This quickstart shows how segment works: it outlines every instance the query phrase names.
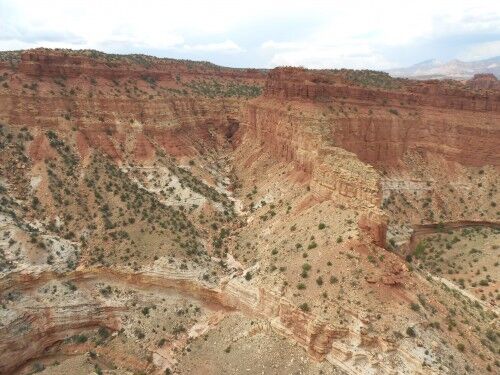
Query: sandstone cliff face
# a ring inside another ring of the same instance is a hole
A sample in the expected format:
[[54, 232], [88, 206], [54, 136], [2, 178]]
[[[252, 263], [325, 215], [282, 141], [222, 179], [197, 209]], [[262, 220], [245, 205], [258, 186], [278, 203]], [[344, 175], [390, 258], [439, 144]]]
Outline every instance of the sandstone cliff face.
[[[40, 48], [22, 52], [14, 64], [21, 73], [35, 77], [42, 76], [56, 78], [64, 77], [69, 78], [75, 78], [84, 75], [108, 79], [133, 78], [141, 78], [147, 76], [157, 80], [174, 80], [176, 75], [202, 77], [221, 77], [255, 79], [262, 80], [265, 76], [265, 72], [257, 69], [234, 69], [221, 67], [208, 63], [154, 58], [149, 56], [137, 55], [122, 56], [118, 55], [108, 55], [95, 51], [86, 51], [76, 52], [65, 50], [52, 50]], [[0, 62], [0, 66], [12, 66], [12, 62]]]
[[[34, 275], [23, 273], [10, 275], [0, 280], [1, 291], [6, 291], [15, 285], [17, 290], [29, 291], [38, 285], [55, 279], [71, 281], [77, 283], [92, 280], [113, 282], [123, 287], [130, 286], [141, 288], [161, 288], [192, 297], [205, 303], [218, 306], [228, 310], [238, 310], [250, 315], [268, 319], [270, 329], [283, 336], [292, 339], [305, 348], [310, 356], [318, 360], [328, 360], [350, 374], [373, 372], [377, 370], [379, 374], [388, 374], [396, 368], [402, 373], [419, 373], [420, 363], [385, 339], [368, 334], [363, 328], [368, 323], [352, 312], [345, 310], [350, 323], [341, 327], [333, 326], [314, 314], [302, 311], [277, 292], [248, 283], [243, 277], [234, 275], [217, 285], [210, 285], [200, 280], [202, 276], [203, 271], [180, 271], [174, 268], [158, 268], [132, 273], [125, 269], [113, 269], [99, 268], [76, 271], [66, 275], [49, 272]], [[0, 331], [0, 360], [0, 372], [7, 373], [22, 364], [27, 360], [41, 355], [47, 347], [81, 330], [103, 326], [117, 331], [120, 327], [120, 313], [124, 310], [119, 306], [104, 306], [97, 304], [89, 303], [33, 309], [8, 322]], [[386, 359], [386, 365], [379, 369], [380, 355]], [[398, 358], [406, 358], [405, 367], [398, 365]]]
[[[69, 98], [40, 97], [34, 98], [21, 96], [17, 97], [1, 94], [0, 109], [6, 122], [23, 126], [37, 126], [39, 130], [58, 129], [65, 131], [71, 127], [75, 129], [74, 140], [82, 157], [88, 154], [91, 149], [100, 150], [116, 160], [122, 159], [126, 150], [124, 146], [130, 143], [134, 154], [140, 159], [154, 155], [151, 142], [169, 154], [176, 156], [192, 154], [207, 147], [212, 148], [222, 147], [227, 140], [226, 134], [231, 134], [230, 128], [235, 124], [233, 119], [238, 116], [239, 106], [217, 102], [187, 98], [173, 98], [162, 101], [158, 100], [151, 101], [147, 100], [96, 98], [81, 101]], [[31, 146], [32, 157], [38, 160], [49, 157], [51, 152], [46, 140], [39, 136]], [[71, 108], [71, 119], [67, 120], [62, 115], [61, 108]]]
[[500, 161], [498, 154], [500, 131], [496, 125], [500, 120], [500, 93], [493, 91], [483, 93], [471, 91], [457, 83], [448, 84], [436, 81], [414, 82], [397, 80], [386, 77], [396, 87], [391, 89], [362, 87], [347, 80], [343, 72], [334, 73], [325, 71], [313, 72], [292, 68], [278, 68], [270, 72], [265, 89], [265, 97], [272, 98], [298, 100], [312, 103], [320, 108], [332, 104], [353, 105], [368, 109], [368, 116], [360, 111], [351, 116], [337, 118], [325, 125], [330, 131], [328, 138], [334, 145], [355, 153], [362, 160], [371, 164], [384, 166], [397, 164], [406, 153], [411, 151], [436, 154], [465, 165], [479, 166], [488, 164], [499, 165]]
[[500, 94], [494, 92], [490, 93], [477, 93], [469, 91], [464, 86], [448, 85], [440, 81], [414, 81], [398, 80], [387, 77], [383, 79], [394, 81], [394, 87], [390, 89], [374, 87], [367, 87], [369, 83], [364, 87], [360, 84], [353, 83], [343, 72], [321, 71], [309, 71], [299, 68], [276, 68], [270, 72], [266, 82], [265, 95], [287, 99], [304, 99], [322, 101], [330, 101], [334, 99], [339, 99], [363, 101], [385, 101], [386, 104], [398, 106], [402, 103], [415, 106], [426, 106], [459, 110], [489, 111], [500, 112]]
[[[228, 69], [206, 64], [136, 56], [120, 58], [90, 51], [78, 54], [69, 52], [38, 49], [22, 52], [17, 63], [1, 62], [0, 68], [15, 75], [6, 81], [20, 89], [0, 90], [0, 112], [3, 121], [16, 125], [64, 128], [75, 127], [82, 130], [80, 143], [105, 149], [117, 159], [121, 150], [111, 146], [107, 138], [116, 138], [116, 133], [129, 133], [131, 124], [134, 130], [154, 136], [167, 151], [177, 154], [191, 145], [183, 137], [194, 132], [198, 132], [193, 138], [206, 139], [211, 127], [219, 129], [221, 134], [235, 133], [228, 128], [245, 120], [249, 125], [249, 129], [259, 142], [266, 144], [273, 142], [274, 152], [286, 161], [296, 160], [301, 169], [310, 173], [315, 152], [325, 145], [338, 146], [354, 153], [363, 161], [377, 165], [394, 165], [409, 151], [428, 152], [442, 155], [447, 159], [467, 165], [499, 165], [498, 148], [499, 131], [496, 125], [500, 119], [500, 94], [494, 90], [481, 92], [469, 89], [494, 88], [494, 77], [478, 76], [465, 85], [435, 81], [420, 82], [394, 79], [385, 76], [377, 77], [385, 86], [373, 87], [348, 71], [308, 71], [296, 68], [278, 68], [269, 72], [265, 87], [264, 99], [248, 105], [229, 99], [196, 99], [181, 96], [164, 98], [155, 95], [135, 97], [114, 91], [113, 80], [134, 79], [143, 82], [146, 86], [139, 86], [139, 91], [148, 89], [149, 78], [154, 79], [154, 84], [178, 87], [178, 81], [203, 77], [227, 78], [264, 82], [264, 72], [256, 70]], [[384, 110], [368, 116], [362, 113], [344, 118], [340, 117], [313, 130], [309, 127], [298, 130], [302, 122], [318, 122], [318, 118], [286, 114], [285, 109], [262, 109], [261, 103], [272, 99], [305, 100], [304, 109], [311, 108], [310, 103], [319, 108], [334, 103], [349, 103], [363, 108]], [[21, 84], [32, 79], [42, 79], [35, 95], [27, 95]], [[73, 93], [63, 92], [59, 94], [62, 77], [78, 89]], [[400, 113], [392, 116], [387, 109], [397, 109]], [[97, 90], [89, 80], [97, 81], [101, 89]], [[147, 146], [142, 139], [139, 148]], [[136, 149], [139, 154], [148, 151]]]
[[[239, 122], [240, 101], [232, 97], [214, 98], [204, 96], [192, 97], [186, 90], [192, 80], [198, 82], [206, 79], [229, 80], [259, 84], [266, 76], [261, 70], [228, 69], [209, 64], [136, 56], [123, 57], [102, 54], [92, 51], [77, 53], [66, 51], [37, 49], [20, 53], [18, 61], [12, 62], [0, 61], [0, 70], [6, 74], [9, 87], [0, 89], [0, 120], [12, 125], [25, 126], [44, 130], [57, 129], [65, 132], [71, 129], [75, 131], [75, 139], [81, 156], [87, 155], [90, 149], [99, 149], [117, 160], [123, 159], [125, 152], [130, 151], [141, 160], [153, 156], [152, 144], [175, 156], [191, 155], [200, 149], [221, 147], [234, 134]], [[38, 138], [33, 155], [42, 158], [44, 141]], [[33, 90], [28, 96], [26, 90]]]
[[46, 348], [84, 329], [89, 329], [101, 327], [107, 327], [113, 330], [119, 329], [120, 323], [117, 314], [119, 308], [88, 303], [63, 306], [32, 308], [0, 328], [0, 373], [8, 374], [27, 361], [41, 355]]
[[[364, 86], [362, 82], [356, 82], [345, 72], [315, 71], [293, 68], [278, 68], [271, 71], [267, 77], [264, 98], [248, 105], [231, 99], [196, 99], [181, 96], [162, 98], [155, 93], [149, 97], [134, 97], [113, 91], [113, 80], [128, 78], [140, 80], [151, 76], [159, 85], [176, 86], [177, 77], [187, 80], [197, 77], [213, 77], [263, 81], [263, 72], [254, 70], [228, 69], [205, 64], [154, 59], [140, 56], [119, 59], [88, 52], [84, 54], [45, 50], [33, 50], [22, 53], [13, 69], [10, 63], [4, 62], [0, 65], [7, 71], [14, 71], [17, 76], [12, 85], [18, 80], [43, 79], [36, 95], [27, 95], [23, 90], [0, 90], [0, 111], [3, 120], [11, 124], [61, 128], [76, 127], [82, 133], [77, 136], [84, 154], [89, 147], [100, 148], [118, 160], [123, 152], [113, 140], [129, 133], [141, 133], [155, 139], [166, 151], [175, 155], [194, 152], [192, 139], [209, 140], [214, 130], [220, 134], [234, 134], [234, 125], [243, 122], [249, 124], [247, 128], [258, 143], [269, 146], [284, 161], [295, 161], [300, 169], [311, 174], [313, 162], [324, 146], [337, 146], [355, 153], [362, 161], [376, 165], [395, 165], [408, 152], [429, 152], [466, 165], [499, 165], [498, 147], [499, 131], [495, 125], [500, 119], [500, 95], [497, 91], [479, 92], [469, 90], [466, 86], [435, 81], [417, 82], [381, 77], [389, 88]], [[283, 99], [304, 101], [306, 111], [313, 105], [320, 108], [333, 103], [349, 103], [367, 109], [383, 109], [372, 115], [358, 114], [326, 122], [314, 117], [291, 115], [278, 106], [262, 106], [264, 102]], [[57, 94], [59, 86], [53, 83], [62, 77], [77, 87], [76, 93]], [[151, 154], [147, 142], [139, 136], [138, 145], [133, 147], [141, 159]], [[95, 89], [89, 79], [97, 79], [104, 92]], [[471, 82], [492, 81], [491, 77], [478, 77]], [[395, 115], [387, 111], [395, 108], [402, 113]], [[316, 123], [315, 127], [303, 126], [304, 122]]]
[[492, 124], [499, 120], [498, 116], [491, 115], [490, 120], [486, 118], [480, 126], [473, 123], [478, 120], [466, 112], [460, 119], [456, 115], [444, 114], [440, 116], [430, 115], [417, 118], [395, 116], [340, 119], [331, 127], [332, 137], [334, 144], [353, 152], [363, 161], [376, 165], [388, 166], [397, 165], [406, 153], [411, 152], [439, 155], [450, 161], [458, 162], [463, 165], [477, 166], [488, 165], [500, 165], [500, 157], [498, 153], [500, 130]]
[[500, 90], [500, 83], [494, 74], [476, 74], [472, 79], [467, 82], [467, 86], [475, 90]]
[[282, 109], [275, 109], [262, 101], [258, 104], [249, 105], [248, 116], [244, 123], [248, 142], [256, 142], [258, 146], [263, 148], [278, 159], [287, 162], [294, 163], [297, 169], [306, 173], [310, 178], [312, 191], [318, 198], [327, 199], [332, 198], [332, 193], [351, 204], [370, 205], [377, 205], [380, 201], [377, 173], [369, 166], [360, 162], [355, 155], [338, 148], [332, 147], [322, 123], [315, 120], [288, 114]]
[[301, 127], [301, 118], [288, 115], [281, 110], [268, 106], [261, 106], [254, 104], [248, 106], [246, 126], [243, 130], [248, 134], [249, 139], [254, 140], [257, 145], [262, 146], [271, 151], [272, 155], [286, 162], [294, 162], [297, 168], [309, 174], [312, 172], [314, 161], [317, 157], [322, 144], [321, 134], [316, 130], [309, 128]]

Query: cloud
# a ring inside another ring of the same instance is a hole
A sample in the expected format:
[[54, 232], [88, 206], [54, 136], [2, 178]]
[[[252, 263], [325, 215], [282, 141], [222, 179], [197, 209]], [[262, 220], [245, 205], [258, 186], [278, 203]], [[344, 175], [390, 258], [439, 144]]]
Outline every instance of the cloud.
[[[429, 0], [407, 3], [402, 6], [400, 1], [386, 1], [372, 2], [352, 0], [340, 6], [321, 10], [330, 13], [329, 22], [323, 22], [308, 34], [299, 38], [278, 40], [271, 38], [263, 42], [260, 47], [263, 52], [269, 56], [269, 65], [298, 65], [317, 68], [335, 68], [344, 67], [357, 68], [388, 69], [398, 66], [411, 49], [420, 50], [422, 55], [421, 60], [426, 59], [426, 49], [432, 52], [438, 50], [438, 41], [446, 40], [461, 43], [465, 49], [468, 39], [480, 40], [492, 35], [500, 35], [500, 6], [495, 2], [487, 0], [472, 2], [461, 0], [452, 1], [444, 0], [438, 2]], [[500, 54], [495, 44], [479, 45], [469, 51], [470, 56], [486, 56], [487, 45], [491, 47], [490, 53]], [[436, 57], [449, 58], [444, 56], [431, 56]]]
[[216, 52], [242, 52], [245, 50], [234, 42], [230, 40], [226, 40], [226, 41], [218, 43], [197, 44], [193, 45], [189, 45], [185, 44], [183, 48], [188, 51]]
[[[229, 0], [167, 2], [159, 0], [144, 0], [140, 2], [129, 0], [46, 0], [0, 0], [0, 49], [18, 49], [42, 46], [72, 48], [90, 48], [119, 53], [148, 53], [163, 56], [198, 59], [239, 66], [267, 67], [279, 64], [303, 65], [309, 67], [333, 67], [386, 68], [401, 64], [406, 59], [451, 58], [447, 54], [474, 56], [484, 55], [489, 51], [497, 51], [495, 45], [484, 44], [498, 41], [500, 33], [500, 7], [497, 0], [423, 0], [403, 3], [399, 0], [382, 0], [375, 2], [371, 0], [319, 0], [307, 2], [296, 0], [255, 1]], [[455, 43], [454, 48], [441, 48], [448, 45], [448, 41]]]
[[270, 40], [263, 43], [262, 42], [261, 48], [265, 49], [274, 50], [288, 50], [300, 48], [306, 46], [302, 43], [290, 42], [276, 42], [272, 40]]
[[263, 48], [272, 49], [276, 49], [272, 56], [270, 63], [271, 66], [289, 65], [294, 66], [304, 66], [312, 68], [324, 69], [329, 68], [339, 68], [348, 67], [356, 69], [377, 68], [388, 68], [394, 65], [368, 45], [357, 44], [353, 45], [344, 44], [328, 45], [313, 43], [276, 43], [267, 42], [263, 44]]
[[500, 56], [500, 40], [494, 41], [475, 44], [467, 48], [463, 53], [458, 56], [461, 59], [468, 61], [485, 59], [493, 57]]

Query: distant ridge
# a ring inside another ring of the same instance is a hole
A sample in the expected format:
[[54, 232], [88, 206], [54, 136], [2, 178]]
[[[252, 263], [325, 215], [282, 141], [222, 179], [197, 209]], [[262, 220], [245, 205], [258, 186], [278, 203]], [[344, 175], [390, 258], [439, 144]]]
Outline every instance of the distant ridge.
[[500, 55], [489, 59], [466, 62], [456, 59], [444, 62], [434, 59], [427, 60], [405, 68], [392, 69], [387, 71], [392, 77], [404, 77], [418, 79], [470, 79], [476, 74], [485, 73], [494, 74], [497, 78], [500, 77]]

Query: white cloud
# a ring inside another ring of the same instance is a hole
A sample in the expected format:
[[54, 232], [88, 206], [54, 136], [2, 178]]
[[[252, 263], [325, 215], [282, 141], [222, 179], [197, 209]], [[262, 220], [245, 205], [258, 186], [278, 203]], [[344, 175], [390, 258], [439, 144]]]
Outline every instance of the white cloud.
[[261, 48], [265, 49], [274, 50], [288, 50], [293, 49], [300, 48], [304, 46], [304, 44], [293, 42], [276, 42], [272, 40], [270, 40], [263, 43], [262, 42]]
[[215, 52], [243, 52], [244, 50], [238, 45], [234, 42], [230, 40], [226, 40], [226, 41], [218, 43], [197, 44], [195, 45], [184, 45], [183, 48], [188, 51], [192, 51]]
[[[206, 59], [220, 54], [234, 62], [236, 52], [242, 55], [242, 62], [251, 61], [261, 66], [281, 64], [305, 65], [311, 67], [328, 67], [339, 66], [385, 68], [396, 64], [388, 56], [387, 51], [397, 49], [404, 55], [405, 49], [418, 41], [431, 42], [436, 39], [456, 35], [492, 34], [500, 35], [500, 2], [496, 0], [423, 0], [411, 2], [396, 0], [329, 0], [306, 1], [290, 0], [255, 0], [250, 3], [246, 0], [204, 1], [186, 0], [175, 2], [156, 0], [144, 0], [140, 2], [129, 0], [43, 0], [0, 0], [0, 50], [42, 46], [74, 48], [91, 48], [114, 52], [150, 52], [173, 56], [187, 54], [191, 57]], [[480, 45], [466, 53], [481, 55]]]
[[[281, 40], [270, 39], [261, 44], [261, 50], [270, 55], [270, 66], [281, 65], [300, 65], [317, 68], [340, 67], [387, 69], [398, 65], [398, 61], [391, 61], [382, 53], [388, 49], [403, 48], [419, 41], [431, 41], [437, 38], [444, 38], [456, 35], [461, 36], [476, 33], [496, 33], [500, 36], [500, 2], [486, 0], [473, 2], [464, 0], [448, 1], [421, 0], [417, 2], [385, 1], [372, 2], [356, 0], [352, 0], [339, 6], [327, 7], [321, 11], [330, 14], [329, 21], [319, 25], [312, 32], [297, 39]], [[475, 51], [477, 56], [483, 47], [478, 46]]]
[[500, 56], [500, 39], [499, 41], [495, 41], [475, 44], [465, 50], [458, 58], [468, 61], [485, 59], [493, 57]]
[[298, 44], [293, 48], [276, 51], [271, 59], [271, 66], [289, 65], [296, 66], [305, 66], [311, 68], [325, 69], [326, 68], [338, 68], [347, 67], [360, 69], [369, 68], [388, 68], [394, 66], [381, 55], [367, 45], [330, 45], [306, 44], [302, 45]]
[[[32, 40], [31, 35], [40, 35], [48, 31], [63, 31], [79, 37], [81, 45], [97, 48], [101, 46], [128, 43], [132, 46], [142, 46], [157, 49], [163, 49], [182, 46], [189, 39], [212, 36], [222, 40], [226, 39], [223, 35], [233, 28], [244, 16], [239, 14], [234, 4], [199, 2], [194, 1], [172, 2], [144, 0], [140, 2], [123, 0], [119, 1], [85, 0], [65, 1], [59, 0], [42, 2], [34, 0], [22, 1], [6, 1], [0, 4], [0, 40], [4, 35], [20, 42], [31, 42], [34, 46], [38, 42], [47, 42], [43, 38], [39, 40]], [[70, 42], [65, 39], [59, 42]]]

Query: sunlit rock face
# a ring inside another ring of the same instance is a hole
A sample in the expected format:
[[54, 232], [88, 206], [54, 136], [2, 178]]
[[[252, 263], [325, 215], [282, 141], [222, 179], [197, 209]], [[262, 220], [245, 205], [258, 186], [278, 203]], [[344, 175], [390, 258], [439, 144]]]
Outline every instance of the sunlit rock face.
[[372, 71], [277, 68], [269, 71], [225, 68], [208, 63], [162, 59], [139, 55], [118, 56], [89, 51], [38, 49], [0, 54], [0, 374], [59, 373], [69, 368], [76, 374], [99, 373], [193, 374], [246, 373], [424, 374], [465, 372], [468, 367], [492, 372], [499, 341], [493, 328], [497, 314], [496, 251], [498, 240], [498, 192], [500, 96], [495, 76], [479, 75], [467, 82], [402, 80]]

